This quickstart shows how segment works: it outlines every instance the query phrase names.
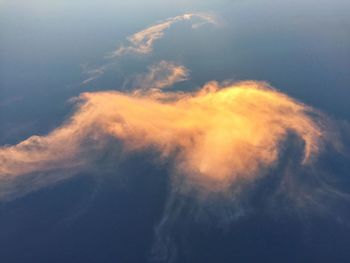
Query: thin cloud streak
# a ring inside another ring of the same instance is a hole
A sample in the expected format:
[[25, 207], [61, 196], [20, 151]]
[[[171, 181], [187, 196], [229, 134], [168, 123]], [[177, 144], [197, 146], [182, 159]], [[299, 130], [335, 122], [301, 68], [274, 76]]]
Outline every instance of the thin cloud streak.
[[98, 78], [105, 74], [106, 70], [107, 70], [109, 65], [103, 65], [97, 68], [93, 69], [88, 69], [87, 66], [83, 65], [83, 70], [82, 74], [90, 76], [88, 78], [81, 82], [81, 85], [85, 85]]
[[114, 58], [125, 54], [132, 53], [142, 55], [150, 54], [153, 50], [153, 46], [155, 42], [164, 36], [164, 32], [168, 29], [174, 24], [182, 21], [186, 21], [190, 20], [194, 18], [198, 18], [202, 21], [192, 24], [192, 28], [195, 29], [205, 24], [215, 24], [217, 23], [214, 17], [207, 14], [195, 13], [188, 13], [183, 15], [182, 15], [166, 19], [166, 20], [154, 25], [147, 28], [132, 35], [127, 38], [128, 42], [128, 46], [122, 46], [113, 52], [109, 57]]
[[[194, 21], [191, 27], [195, 29], [207, 24], [217, 24], [216, 19], [212, 15], [201, 13], [190, 13], [172, 17], [167, 19], [140, 31], [128, 37], [127, 40], [128, 44], [125, 46], [121, 46], [114, 51], [107, 54], [105, 58], [110, 59], [116, 59], [121, 56], [129, 54], [133, 54], [142, 56], [150, 54], [153, 50], [153, 46], [156, 41], [160, 39], [164, 36], [166, 30], [175, 24], [184, 21], [188, 21], [192, 20], [196, 18], [200, 21]], [[85, 65], [83, 68], [83, 74], [88, 75], [88, 78], [82, 81], [80, 85], [85, 85], [99, 78], [112, 68], [111, 67], [116, 63], [114, 62], [110, 62], [96, 68], [88, 69]]]
[[85, 85], [99, 78], [112, 68], [115, 63], [113, 60], [117, 59], [117, 58], [127, 54], [146, 55], [150, 54], [153, 50], [153, 46], [155, 42], [163, 37], [165, 33], [165, 31], [173, 25], [182, 21], [188, 21], [192, 20], [196, 18], [200, 20], [194, 22], [191, 27], [195, 29], [207, 24], [212, 24], [217, 25], [218, 23], [215, 17], [211, 15], [202, 13], [188, 13], [185, 14], [169, 18], [157, 24], [151, 26], [136, 33], [132, 35], [127, 38], [128, 45], [122, 46], [106, 55], [105, 58], [110, 60], [112, 59], [112, 62], [107, 63], [96, 68], [88, 69], [85, 65], [83, 68], [83, 74], [88, 75], [88, 78], [87, 78], [81, 82], [81, 85]]

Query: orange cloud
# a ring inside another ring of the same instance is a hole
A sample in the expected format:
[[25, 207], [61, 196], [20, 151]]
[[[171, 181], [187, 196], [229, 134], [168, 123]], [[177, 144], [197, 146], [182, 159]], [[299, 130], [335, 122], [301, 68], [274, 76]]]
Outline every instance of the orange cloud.
[[320, 125], [313, 117], [317, 114], [313, 109], [262, 83], [252, 81], [233, 84], [220, 88], [216, 82], [209, 83], [197, 92], [191, 93], [163, 93], [159, 90], [148, 93], [123, 93], [111, 91], [81, 94], [77, 111], [67, 122], [46, 136], [34, 136], [14, 146], [5, 146], [0, 148], [0, 176], [17, 176], [34, 172], [85, 166], [90, 161], [86, 157], [87, 151], [98, 150], [104, 147], [104, 138], [112, 136], [123, 142], [123, 147], [130, 152], [149, 149], [157, 150], [161, 158], [173, 158], [176, 171], [189, 177], [209, 187], [214, 183], [224, 187], [232, 184], [238, 180], [250, 180], [259, 176], [262, 169], [271, 167], [278, 161], [281, 147], [289, 134], [293, 133], [304, 142], [303, 164], [309, 163], [318, 153], [325, 136]]

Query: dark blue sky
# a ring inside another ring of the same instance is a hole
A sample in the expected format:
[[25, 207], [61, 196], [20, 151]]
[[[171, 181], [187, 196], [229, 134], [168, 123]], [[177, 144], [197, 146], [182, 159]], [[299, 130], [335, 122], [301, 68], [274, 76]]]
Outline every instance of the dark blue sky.
[[[0, 145], [17, 143], [34, 134], [43, 135], [58, 126], [73, 110], [73, 104], [67, 101], [85, 91], [121, 90], [128, 76], [147, 71], [147, 66], [161, 60], [171, 60], [186, 66], [190, 71], [190, 79], [177, 85], [179, 89], [192, 90], [211, 80], [257, 80], [266, 81], [279, 90], [328, 114], [336, 121], [350, 121], [350, 15], [350, 2], [345, 0], [279, 1], [275, 0], [221, 1], [134, 1], [5, 0], [0, 2]], [[254, 205], [244, 216], [225, 225], [212, 219], [209, 211], [206, 220], [200, 221], [193, 217], [207, 208], [192, 204], [193, 200], [181, 195], [173, 202], [169, 178], [169, 164], [165, 163], [158, 167], [152, 165], [152, 153], [143, 152], [116, 165], [113, 152], [106, 150], [94, 168], [72, 179], [55, 184], [11, 201], [0, 202], [0, 263], [69, 262], [142, 262], [161, 261], [162, 252], [152, 253], [157, 246], [157, 226], [163, 239], [171, 238], [167, 248], [167, 256], [178, 262], [336, 262], [350, 262], [349, 204], [343, 200], [332, 204], [333, 208], [324, 212], [297, 213], [282, 200], [277, 206], [277, 212], [260, 200], [269, 195], [274, 183], [269, 178], [249, 201]], [[117, 65], [102, 77], [85, 85], [79, 85], [85, 78], [82, 64], [93, 68], [106, 63], [104, 56], [115, 49], [128, 36], [161, 20], [188, 12], [209, 12], [218, 17], [221, 26], [203, 27], [195, 31], [185, 24], [174, 25], [154, 46], [154, 53], [145, 57], [126, 57], [119, 60]], [[350, 188], [348, 159], [329, 155], [323, 161], [325, 169], [337, 175], [339, 179], [329, 179], [333, 185], [341, 184], [342, 191], [347, 192]], [[168, 208], [173, 210], [178, 220], [159, 228]]]

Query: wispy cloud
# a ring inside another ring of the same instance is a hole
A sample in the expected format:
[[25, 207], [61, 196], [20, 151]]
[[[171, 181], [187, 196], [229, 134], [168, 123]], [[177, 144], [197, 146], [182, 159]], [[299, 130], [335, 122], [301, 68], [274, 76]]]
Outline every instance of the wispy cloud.
[[192, 26], [193, 29], [196, 29], [206, 24], [216, 24], [218, 23], [215, 17], [211, 15], [202, 13], [189, 13], [177, 16], [167, 19], [149, 27], [138, 32], [132, 35], [127, 38], [127, 44], [119, 47], [115, 50], [106, 55], [106, 59], [108, 59], [108, 62], [98, 67], [89, 69], [87, 66], [83, 66], [83, 74], [87, 75], [88, 77], [80, 83], [83, 85], [85, 85], [99, 78], [108, 71], [112, 69], [115, 64], [114, 60], [123, 55], [130, 54], [142, 55], [146, 55], [150, 54], [153, 50], [153, 46], [155, 42], [163, 37], [165, 33], [165, 31], [173, 25], [182, 21], [193, 21]]
[[302, 163], [306, 165], [316, 158], [324, 142], [327, 138], [327, 133], [313, 117], [316, 111], [261, 83], [255, 82], [247, 82], [235, 84], [222, 88], [215, 82], [210, 82], [196, 93], [184, 93], [174, 92], [162, 93], [157, 90], [163, 96], [155, 96], [151, 93], [131, 93], [107, 92], [83, 93], [79, 99], [78, 109], [67, 122], [46, 136], [34, 136], [14, 146], [5, 146], [0, 148], [0, 178], [15, 178], [26, 174], [61, 169], [83, 168], [91, 163], [88, 153], [101, 150], [105, 145], [105, 138], [112, 136], [123, 142], [125, 149], [130, 152], [152, 148], [159, 152], [160, 158], [172, 158], [177, 170], [206, 188], [215, 191], [223, 189], [240, 180], [252, 180], [261, 175], [261, 170], [274, 166], [279, 159], [281, 148], [289, 133], [294, 133], [304, 144]]
[[327, 179], [332, 173], [323, 162], [329, 153], [348, 162], [349, 158], [338, 151], [342, 144], [331, 121], [320, 112], [272, 88], [265, 83], [253, 81], [220, 85], [216, 82], [209, 82], [196, 92], [167, 92], [164, 86], [167, 81], [161, 81], [157, 88], [151, 88], [150, 83], [158, 83], [146, 75], [142, 77], [147, 85], [136, 91], [125, 93], [112, 91], [84, 93], [77, 98], [77, 109], [67, 121], [45, 136], [33, 136], [16, 145], [0, 147], [0, 201], [8, 200], [77, 175], [82, 171], [96, 170], [101, 155], [107, 151], [127, 157], [137, 152], [157, 154], [159, 159], [154, 162], [155, 167], [165, 159], [170, 166], [170, 173], [171, 187], [162, 218], [155, 233], [154, 253], [164, 261], [169, 261], [176, 257], [176, 250], [179, 245], [174, 237], [179, 236], [179, 221], [182, 225], [190, 220], [200, 220], [207, 217], [212, 218], [224, 226], [234, 221], [252, 208], [258, 198], [263, 206], [275, 213], [284, 209], [294, 210], [301, 214], [323, 211], [332, 215], [335, 204], [349, 201], [349, 195], [341, 191]]
[[87, 65], [82, 65], [83, 72], [82, 70], [82, 72], [83, 74], [88, 76], [88, 78], [87, 78], [81, 82], [81, 85], [83, 85], [87, 84], [92, 81], [99, 78], [100, 77], [105, 73], [108, 68], [108, 67], [107, 63], [106, 65], [103, 65], [97, 68], [91, 69], [89, 69]]
[[128, 45], [120, 47], [111, 54], [110, 57], [116, 57], [128, 53], [133, 53], [143, 55], [148, 54], [152, 52], [154, 43], [159, 39], [163, 37], [166, 30], [176, 23], [183, 21], [190, 20], [196, 18], [201, 20], [192, 24], [192, 28], [195, 29], [205, 24], [215, 24], [217, 23], [214, 17], [210, 15], [206, 14], [196, 13], [188, 13], [183, 15], [178, 16], [167, 19], [134, 34], [128, 37]]
[[156, 64], [154, 64], [148, 67], [148, 72], [144, 74], [139, 74], [131, 78], [130, 82], [131, 88], [135, 89], [136, 87], [136, 92], [146, 91], [149, 92], [154, 92], [161, 89], [172, 86], [175, 83], [184, 81], [188, 79], [189, 73], [188, 69], [182, 65], [177, 64], [173, 62], [163, 60]]

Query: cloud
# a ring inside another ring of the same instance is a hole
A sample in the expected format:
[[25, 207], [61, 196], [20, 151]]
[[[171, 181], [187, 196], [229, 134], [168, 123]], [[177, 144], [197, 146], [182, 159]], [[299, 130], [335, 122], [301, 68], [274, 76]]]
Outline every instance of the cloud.
[[164, 32], [174, 24], [182, 21], [186, 21], [190, 20], [194, 18], [198, 18], [202, 21], [192, 24], [192, 28], [195, 29], [205, 24], [215, 24], [217, 23], [214, 17], [207, 14], [195, 13], [188, 13], [182, 15], [166, 19], [166, 20], [154, 25], [147, 28], [132, 35], [127, 38], [128, 42], [128, 46], [121, 46], [110, 55], [110, 57], [117, 57], [129, 53], [144, 55], [152, 52], [154, 43], [156, 41], [164, 36]]
[[87, 65], [82, 65], [83, 70], [83, 74], [88, 76], [88, 78], [82, 81], [81, 84], [82, 85], [88, 84], [89, 83], [94, 80], [99, 78], [100, 77], [105, 74], [106, 71], [110, 65], [111, 64], [105, 64], [107, 65], [103, 65], [97, 68], [91, 69], [88, 68]]
[[159, 159], [172, 159], [177, 174], [182, 174], [189, 180], [209, 191], [221, 191], [242, 180], [250, 181], [262, 176], [264, 170], [275, 166], [283, 149], [283, 144], [288, 138], [289, 134], [294, 134], [303, 144], [301, 164], [306, 165], [312, 163], [322, 149], [322, 145], [327, 138], [327, 132], [321, 124], [317, 111], [275, 90], [263, 83], [250, 81], [220, 87], [217, 82], [210, 82], [197, 92], [189, 93], [156, 91], [147, 93], [123, 93], [111, 91], [88, 93], [81, 94], [78, 100], [77, 110], [66, 123], [44, 136], [33, 136], [13, 146], [4, 146], [0, 148], [0, 177], [9, 180], [33, 173], [39, 173], [44, 171], [82, 169], [92, 163], [91, 154], [107, 147], [106, 140], [111, 137], [122, 142], [124, 151], [131, 153], [135, 151], [153, 150], [159, 153]]
[[81, 85], [85, 85], [99, 78], [114, 67], [117, 63], [112, 59], [115, 59], [123, 55], [129, 54], [146, 55], [152, 52], [154, 43], [158, 40], [164, 36], [166, 30], [174, 24], [182, 21], [186, 21], [195, 20], [192, 25], [192, 28], [195, 29], [207, 24], [217, 24], [216, 18], [211, 15], [203, 13], [189, 13], [169, 18], [159, 23], [142, 30], [132, 35], [127, 38], [128, 45], [120, 47], [114, 51], [111, 52], [105, 57], [112, 60], [95, 68], [90, 69], [85, 65], [83, 65], [83, 74], [89, 76], [81, 82]]
[[145, 91], [150, 92], [154, 92], [161, 89], [172, 86], [173, 84], [187, 80], [189, 73], [187, 68], [181, 65], [177, 64], [173, 62], [165, 61], [164, 60], [156, 64], [151, 65], [148, 69], [148, 72], [145, 74], [140, 74], [131, 79], [131, 83], [132, 87], [137, 89], [137, 92]]
[[[111, 91], [84, 93], [74, 100], [78, 103], [76, 110], [68, 120], [46, 136], [33, 136], [13, 146], [0, 147], [0, 201], [6, 201], [79, 174], [82, 170], [102, 174], [98, 165], [106, 151], [113, 152], [113, 157], [122, 155], [127, 157], [137, 152], [144, 154], [155, 153], [158, 159], [154, 160], [156, 166], [167, 163], [170, 173], [164, 170], [164, 176], [170, 176], [170, 188], [161, 219], [156, 227], [152, 251], [155, 261], [175, 262], [179, 251], [188, 248], [187, 242], [192, 224], [205, 222], [223, 229], [256, 209], [257, 217], [261, 211], [279, 215], [280, 211], [306, 218], [311, 214], [323, 213], [342, 221], [342, 204], [348, 212], [349, 195], [335, 181], [349, 172], [332, 166], [332, 158], [339, 164], [348, 163], [348, 157], [339, 153], [342, 145], [331, 120], [316, 110], [274, 89], [265, 83], [252, 81], [220, 84], [214, 81], [208, 83], [196, 92], [167, 92], [163, 84], [154, 89], [151, 84], [133, 92], [124, 93]], [[147, 85], [154, 79], [145, 75], [143, 79]]]

